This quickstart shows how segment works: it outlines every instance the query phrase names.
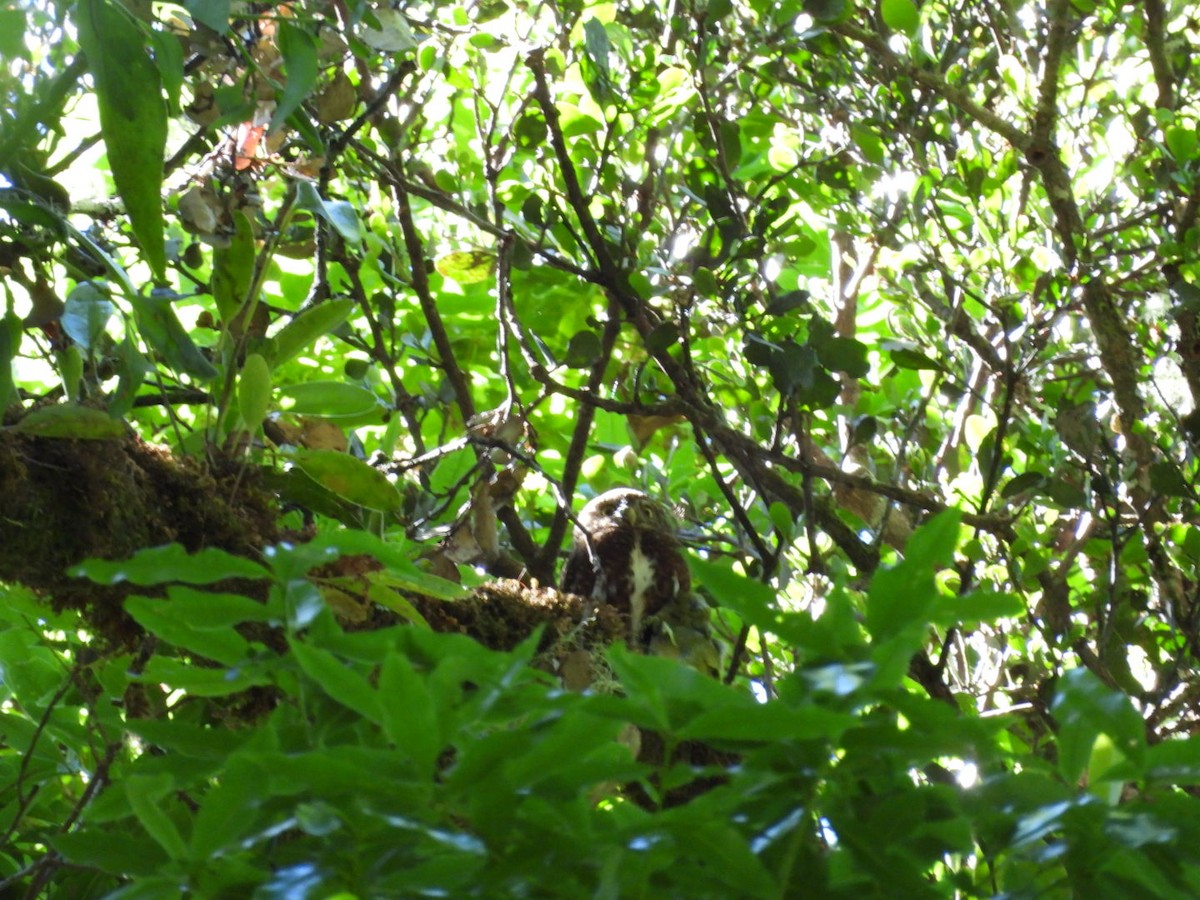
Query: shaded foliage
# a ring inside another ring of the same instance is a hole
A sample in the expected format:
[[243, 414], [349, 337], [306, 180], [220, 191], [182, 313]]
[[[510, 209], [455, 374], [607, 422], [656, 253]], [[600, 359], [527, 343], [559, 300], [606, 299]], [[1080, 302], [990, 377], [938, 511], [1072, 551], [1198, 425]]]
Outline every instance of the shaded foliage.
[[[1196, 661], [1200, 648], [1195, 399], [1200, 393], [1197, 268], [1196, 7], [1187, 3], [742, 2], [510, 4], [229, 3], [189, 0], [178, 6], [81, 0], [0, 9], [0, 271], [6, 298], [0, 325], [0, 559], [0, 885], [25, 896], [289, 895], [622, 896], [1195, 896], [1200, 890]], [[456, 582], [509, 575], [552, 585], [575, 501], [626, 483], [673, 502], [728, 676], [716, 681], [675, 659], [578, 649], [561, 613], [539, 636], [495, 625], [485, 592], [465, 601]], [[117, 585], [129, 628], [110, 630], [96, 609]], [[187, 526], [140, 488], [149, 479], [180, 503]], [[660, 801], [693, 783], [706, 789], [679, 806]]]

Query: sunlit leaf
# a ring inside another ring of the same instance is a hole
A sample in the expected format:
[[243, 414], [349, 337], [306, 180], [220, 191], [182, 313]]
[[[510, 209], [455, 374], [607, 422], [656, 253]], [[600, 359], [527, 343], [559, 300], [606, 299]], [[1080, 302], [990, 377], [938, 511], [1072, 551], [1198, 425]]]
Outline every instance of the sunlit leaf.
[[75, 17], [80, 41], [94, 80], [102, 130], [114, 183], [129, 215], [132, 228], [157, 279], [165, 278], [166, 260], [161, 192], [167, 129], [167, 111], [158, 70], [146, 50], [146, 39], [125, 8], [111, 0], [78, 0]]
[[324, 450], [295, 450], [292, 456], [306, 474], [324, 487], [340, 497], [358, 505], [385, 512], [396, 511], [400, 508], [401, 499], [395, 487], [382, 472], [363, 461], [347, 454]]
[[70, 404], [46, 406], [33, 410], [22, 418], [12, 427], [13, 431], [34, 437], [51, 438], [66, 438], [88, 440], [117, 440], [128, 435], [128, 426], [123, 422], [98, 409]]
[[316, 83], [318, 74], [317, 47], [312, 35], [304, 28], [284, 18], [279, 20], [278, 45], [284, 61], [286, 84], [271, 121], [271, 130], [277, 129], [309, 96]]
[[108, 322], [115, 308], [109, 297], [107, 292], [92, 282], [80, 282], [67, 297], [62, 317], [63, 330], [79, 345], [87, 351], [103, 335]]
[[125, 581], [138, 585], [149, 585], [174, 582], [193, 584], [209, 584], [229, 579], [261, 579], [267, 576], [267, 571], [257, 563], [216, 548], [207, 548], [190, 555], [180, 544], [171, 544], [142, 550], [129, 559], [117, 561], [89, 559], [71, 569], [71, 575], [85, 577], [100, 584], [117, 584]]
[[490, 278], [495, 268], [496, 262], [495, 254], [484, 251], [461, 251], [444, 255], [436, 260], [436, 268], [439, 273], [464, 285], [479, 283]]
[[881, 0], [881, 15], [888, 27], [896, 31], [906, 34], [912, 34], [918, 28], [920, 19], [918, 10], [913, 0]]

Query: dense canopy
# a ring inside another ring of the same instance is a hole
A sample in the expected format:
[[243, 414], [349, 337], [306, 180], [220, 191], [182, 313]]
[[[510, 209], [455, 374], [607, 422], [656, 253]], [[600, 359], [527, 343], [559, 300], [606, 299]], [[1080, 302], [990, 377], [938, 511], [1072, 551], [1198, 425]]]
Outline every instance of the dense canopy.
[[[1189, 2], [856, 0], [484, 0], [480, 2], [9, 0], [0, 19], [0, 896], [511, 897], [1192, 897], [1200, 895], [1200, 531], [1196, 449], [1200, 442], [1200, 74], [1193, 65], [1200, 6]], [[623, 647], [621, 623], [551, 589], [582, 503], [616, 486], [635, 486], [672, 510], [691, 570], [696, 621], [663, 628], [651, 653]]]

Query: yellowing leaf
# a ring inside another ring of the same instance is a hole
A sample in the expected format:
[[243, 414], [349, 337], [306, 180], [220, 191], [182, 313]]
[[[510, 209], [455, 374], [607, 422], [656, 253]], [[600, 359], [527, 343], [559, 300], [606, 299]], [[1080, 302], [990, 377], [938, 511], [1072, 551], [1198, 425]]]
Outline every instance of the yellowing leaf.
[[467, 285], [481, 282], [490, 277], [495, 268], [496, 258], [494, 254], [484, 251], [462, 251], [448, 254], [439, 258], [435, 264], [437, 271], [444, 276], [452, 279], [462, 285]]

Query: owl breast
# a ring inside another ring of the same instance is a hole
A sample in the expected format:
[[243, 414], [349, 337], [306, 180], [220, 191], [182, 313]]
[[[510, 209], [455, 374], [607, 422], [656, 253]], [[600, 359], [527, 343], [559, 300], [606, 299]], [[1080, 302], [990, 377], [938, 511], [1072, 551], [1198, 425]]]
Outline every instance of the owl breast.
[[610, 605], [628, 617], [632, 641], [641, 644], [642, 623], [648, 618], [656, 615], [675, 598], [690, 592], [690, 576], [665, 510], [643, 493], [627, 489], [618, 489], [598, 497], [585, 506], [579, 518], [582, 529], [576, 529], [574, 544], [563, 571], [562, 589]]

